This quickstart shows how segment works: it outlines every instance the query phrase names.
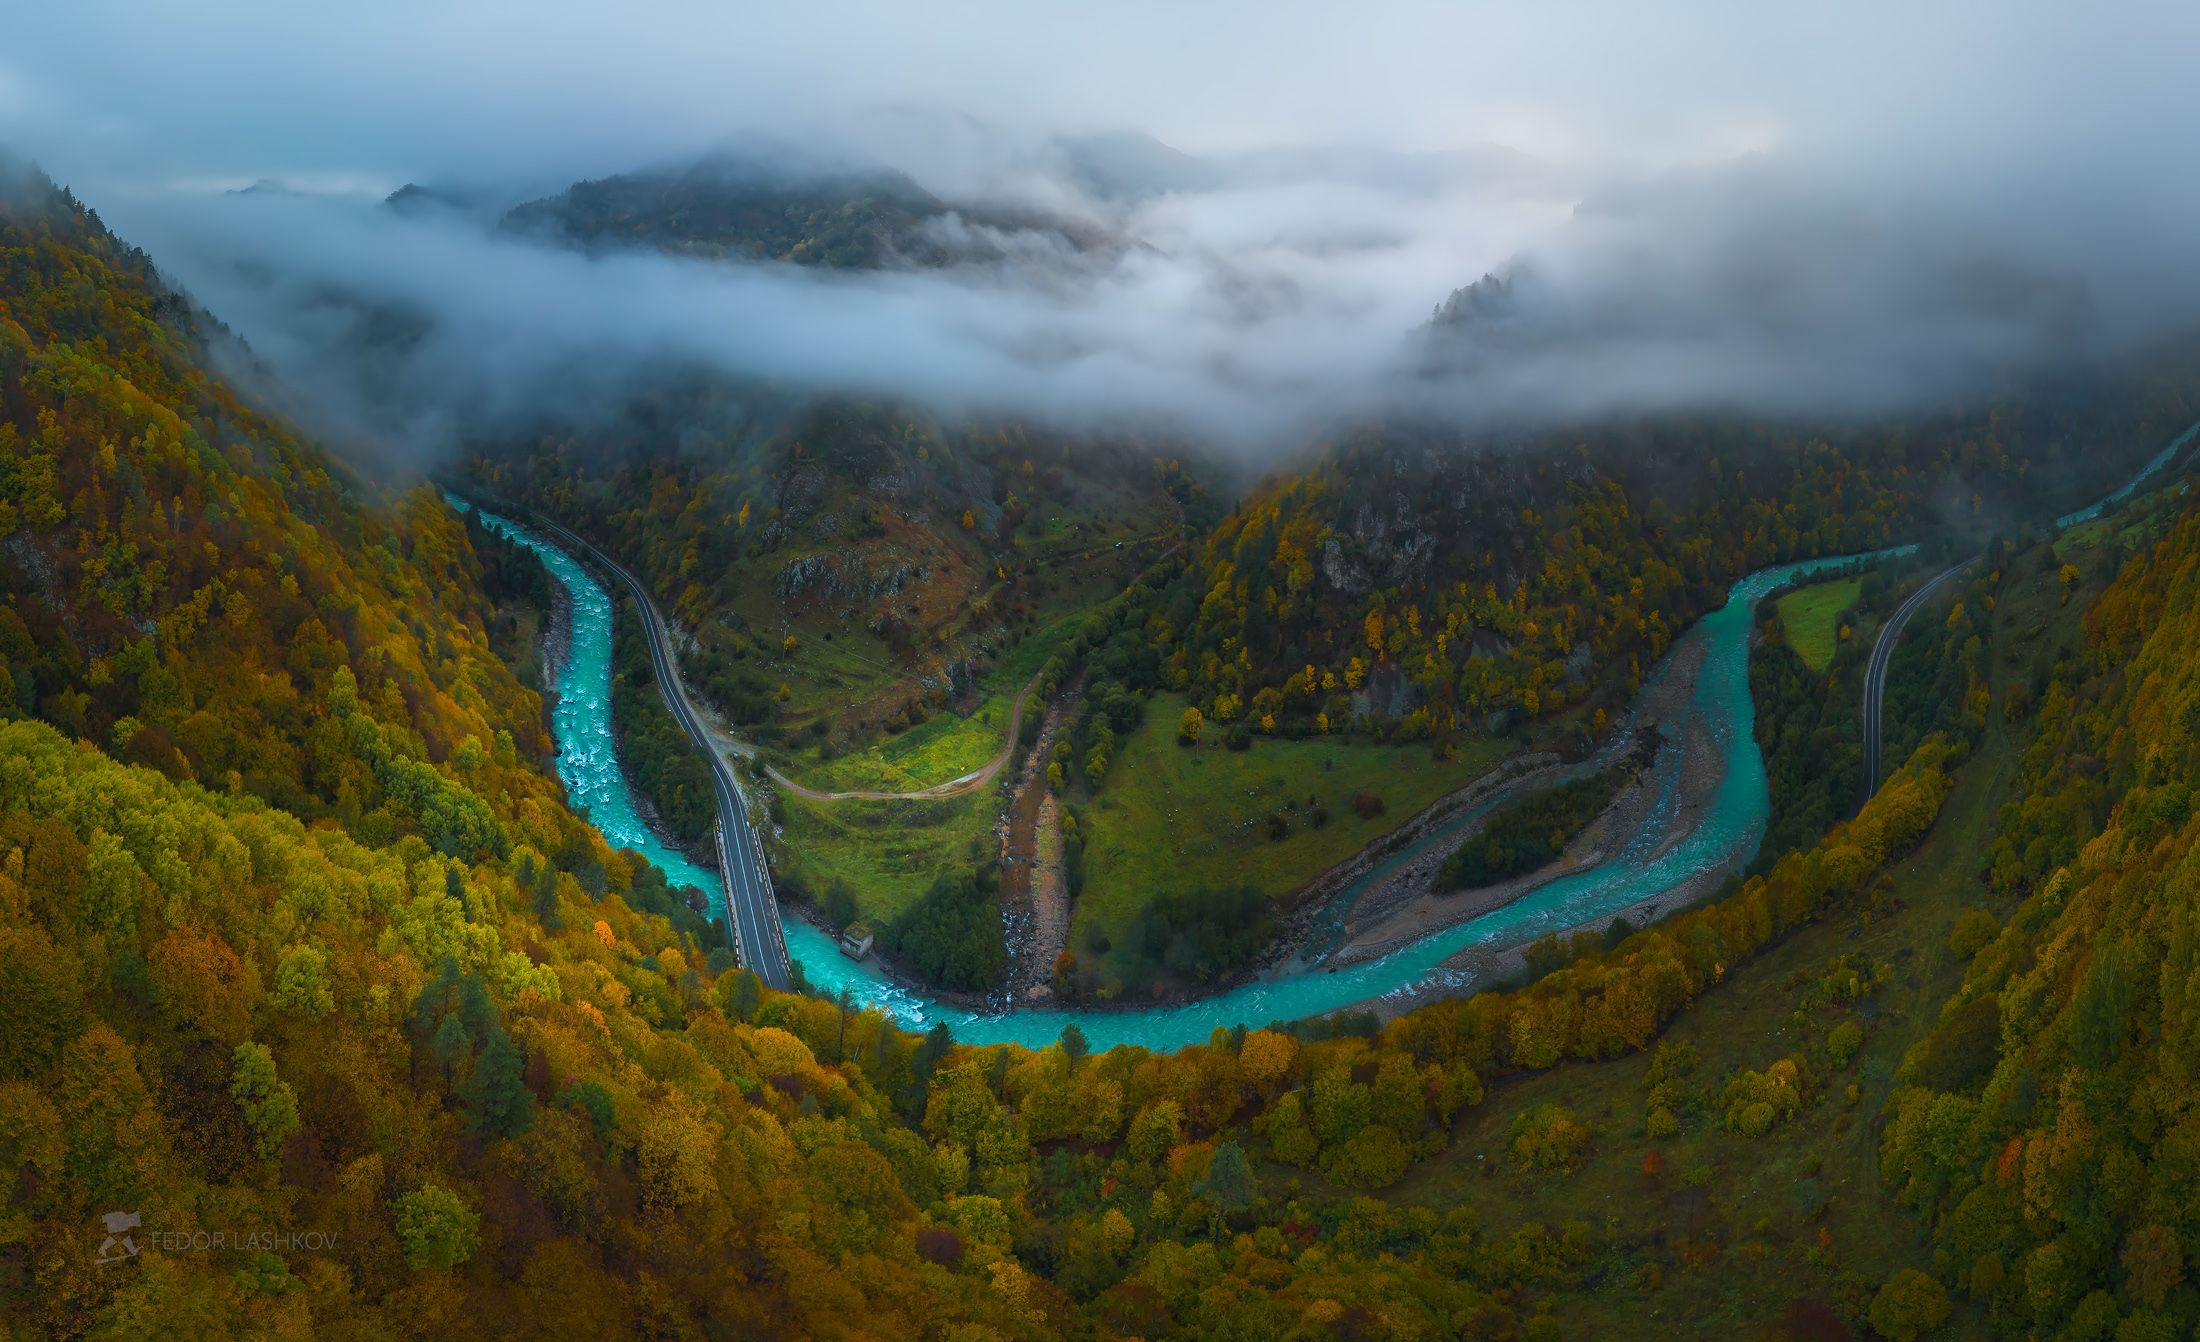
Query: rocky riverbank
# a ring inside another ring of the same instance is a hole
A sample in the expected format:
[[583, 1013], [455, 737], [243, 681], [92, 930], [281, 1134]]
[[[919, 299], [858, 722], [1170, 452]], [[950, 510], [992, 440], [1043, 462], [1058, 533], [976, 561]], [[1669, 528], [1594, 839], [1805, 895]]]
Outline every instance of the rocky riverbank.
[[1048, 707], [1040, 731], [1019, 772], [1014, 793], [1001, 819], [999, 834], [1002, 868], [1001, 897], [1005, 936], [1009, 953], [1008, 1000], [1017, 1005], [1044, 1003], [1053, 998], [1053, 965], [1067, 945], [1072, 918], [1064, 870], [1064, 844], [1057, 801], [1044, 773], [1050, 749], [1065, 723], [1078, 691], [1074, 688]]
[[[1438, 918], [1427, 912], [1417, 921], [1400, 920], [1379, 937], [1393, 945], [1370, 945], [1364, 959], [1517, 900], [1540, 886], [1643, 840], [1643, 862], [1655, 861], [1693, 833], [1706, 817], [1726, 773], [1724, 744], [1692, 708], [1698, 659], [1676, 665], [1654, 692], [1647, 691], [1635, 720], [1668, 736], [1656, 759], [1554, 865], [1514, 886], [1467, 893]], [[1527, 975], [1526, 950], [1535, 938], [1523, 937], [1464, 948], [1419, 982], [1376, 999], [1370, 1006], [1387, 1019], [1428, 1003]], [[1673, 886], [1601, 915], [1597, 926], [1566, 929], [1600, 931], [1617, 918], [1642, 928], [1711, 897], [1748, 859], [1745, 853], [1700, 870]]]
[[[1632, 770], [1632, 777], [1602, 812], [1583, 829], [1556, 860], [1535, 872], [1485, 887], [1452, 891], [1437, 888], [1441, 868], [1457, 848], [1480, 833], [1489, 816], [1482, 816], [1444, 844], [1436, 845], [1396, 868], [1362, 894], [1345, 919], [1345, 937], [1328, 961], [1341, 966], [1375, 958], [1444, 928], [1501, 908], [1551, 881], [1610, 859], [1643, 822], [1656, 798], [1647, 778], [1663, 737], [1653, 725], [1636, 731], [1622, 747], [1619, 766]], [[1593, 766], [1549, 766], [1523, 774], [1506, 790], [1525, 796], [1594, 772]]]
[[[1478, 889], [1442, 893], [1433, 887], [1443, 860], [1475, 831], [1470, 828], [1386, 875], [1381, 884], [1363, 893], [1345, 919], [1345, 936], [1328, 961], [1339, 966], [1376, 958], [1445, 929], [1505, 907], [1553, 881], [1607, 861], [1645, 837], [1646, 826], [1658, 827], [1648, 855], [1652, 860], [1691, 833], [1704, 816], [1725, 774], [1724, 753], [1692, 707], [1702, 660], [1700, 649], [1685, 645], [1662, 676], [1642, 693], [1630, 718], [1630, 739], [1621, 752], [1633, 760], [1634, 776], [1597, 819], [1582, 830], [1555, 862], [1525, 877]], [[1668, 911], [1714, 887], [1727, 870], [1723, 867], [1621, 913], [1640, 925], [1655, 907]], [[1513, 780], [1513, 791], [1547, 787], [1586, 770], [1553, 767]], [[1500, 950], [1473, 947], [1453, 960], [1476, 967]]]

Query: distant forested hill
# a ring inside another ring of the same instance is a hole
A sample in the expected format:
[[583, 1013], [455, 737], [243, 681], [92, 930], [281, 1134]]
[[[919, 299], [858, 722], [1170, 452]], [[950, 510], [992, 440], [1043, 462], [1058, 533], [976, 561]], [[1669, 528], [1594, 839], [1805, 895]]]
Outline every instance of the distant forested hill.
[[1860, 551], [1927, 535], [2009, 531], [2105, 493], [2200, 412], [2181, 357], [2138, 375], [2025, 388], [1974, 409], [1862, 427], [1788, 426], [1697, 415], [1502, 444], [1463, 441], [1450, 432], [1399, 430], [1357, 435], [1309, 469], [1277, 475], [1240, 502], [1199, 548], [1188, 590], [1170, 610], [1165, 660], [1211, 720], [1243, 719], [1259, 731], [1305, 732], [1354, 723], [1439, 740], [1594, 703], [1615, 711], [1682, 627], [1720, 602], [1733, 579], [1772, 562]]
[[937, 266], [998, 259], [1015, 245], [1038, 245], [1075, 251], [1102, 244], [1098, 231], [1024, 209], [943, 201], [900, 172], [881, 169], [796, 169], [736, 155], [718, 155], [682, 168], [645, 170], [577, 184], [557, 195], [520, 205], [504, 216], [503, 229], [593, 248], [643, 247], [714, 259], [770, 260], [840, 269]]
[[1183, 463], [1173, 443], [1065, 435], [1024, 424], [943, 418], [906, 405], [848, 396], [799, 398], [700, 376], [639, 388], [621, 416], [606, 425], [480, 445], [464, 469], [475, 485], [518, 500], [581, 530], [638, 571], [700, 642], [695, 678], [736, 722], [767, 739], [809, 729], [837, 744], [861, 743], [913, 704], [926, 712], [962, 692], [1009, 647], [1096, 607], [1219, 511], [1216, 477]]
[[27, 177], [0, 206], [0, 588], [0, 703], [167, 775], [313, 817], [333, 816], [372, 835], [422, 834], [456, 857], [495, 848], [491, 816], [556, 805], [557, 787], [534, 766], [549, 751], [538, 700], [490, 653], [480, 618], [480, 570], [458, 521], [430, 491], [372, 485], [242, 401], [212, 363], [244, 352], [71, 197]]

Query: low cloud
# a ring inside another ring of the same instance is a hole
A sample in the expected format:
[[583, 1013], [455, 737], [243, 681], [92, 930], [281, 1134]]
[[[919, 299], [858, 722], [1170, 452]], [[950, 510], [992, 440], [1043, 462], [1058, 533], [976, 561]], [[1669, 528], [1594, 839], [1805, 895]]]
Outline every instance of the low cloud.
[[[1095, 18], [986, 2], [926, 14], [866, 3], [742, 23], [687, 4], [576, 10], [543, 24], [515, 6], [395, 7], [373, 26], [256, 4], [219, 5], [186, 24], [152, 7], [93, 36], [68, 6], [31, 16], [0, 61], [0, 133], [65, 177], [336, 420], [423, 445], [517, 415], [584, 415], [616, 403], [638, 370], [696, 366], [793, 388], [854, 390], [1080, 427], [1154, 425], [1259, 452], [1396, 413], [1511, 424], [1700, 405], [1779, 413], [1878, 412], [1960, 393], [2043, 362], [2110, 358], [2200, 320], [2200, 282], [2184, 238], [2200, 198], [2178, 164], [2200, 121], [2200, 15], [2165, 5], [2075, 16], [2047, 6], [1859, 7], [1825, 24], [1809, 17], [1590, 4], [1540, 14], [1391, 2], [1353, 16], [1225, 1], [1191, 10], [1130, 5]], [[899, 168], [949, 201], [1015, 206], [1069, 220], [1103, 246], [999, 227], [974, 211], [926, 225], [952, 251], [983, 242], [984, 263], [862, 272], [564, 247], [497, 231], [497, 210], [392, 212], [377, 197], [402, 181], [430, 180], [502, 204], [729, 143], [801, 161]], [[1425, 328], [1450, 291], [1487, 272], [1497, 277]], [[265, 177], [302, 189], [224, 193]], [[190, 98], [156, 71], [196, 74]]]
[[[432, 435], [455, 420], [517, 414], [576, 399], [576, 389], [612, 394], [634, 371], [698, 366], [795, 388], [907, 396], [949, 411], [1015, 415], [1076, 427], [1166, 427], [1234, 443], [1270, 442], [1370, 412], [1407, 360], [1412, 335], [1452, 275], [1564, 216], [1565, 202], [1452, 193], [1412, 200], [1359, 189], [1298, 185], [1173, 194], [1129, 205], [1077, 201], [1101, 243], [1080, 251], [1053, 234], [999, 230], [952, 214], [926, 225], [948, 245], [983, 243], [994, 259], [948, 267], [846, 272], [781, 263], [694, 259], [634, 248], [588, 251], [502, 231], [463, 211], [394, 212], [366, 198], [272, 191], [167, 196], [129, 230], [279, 371], [345, 412], [389, 414], [392, 392], [413, 417], [408, 430]], [[1061, 182], [1031, 183], [1024, 197], [1063, 200]], [[365, 324], [382, 346], [359, 380]]]

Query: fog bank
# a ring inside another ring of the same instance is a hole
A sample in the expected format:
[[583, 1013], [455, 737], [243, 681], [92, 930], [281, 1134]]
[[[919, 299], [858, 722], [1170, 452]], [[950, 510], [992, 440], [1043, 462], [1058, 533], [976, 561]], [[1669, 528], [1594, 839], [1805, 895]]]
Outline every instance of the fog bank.
[[[1198, 7], [838, 4], [767, 16], [685, 4], [525, 7], [498, 1], [458, 8], [399, 3], [358, 19], [266, 5], [48, 7], [18, 18], [0, 65], [0, 137], [74, 187], [333, 415], [430, 446], [489, 418], [609, 404], [637, 370], [692, 365], [799, 389], [844, 389], [1077, 426], [1152, 423], [1260, 452], [1397, 410], [1507, 423], [1689, 406], [1870, 414], [1956, 393], [2037, 361], [2112, 356], [2200, 318], [2200, 281], [2183, 235], [2197, 201], [2179, 152], [2200, 128], [2200, 14], [2178, 6], [1859, 6], [1817, 16], [1591, 2], [1536, 10], [1387, 3], [1350, 10], [1226, 2]], [[942, 246], [985, 250], [983, 262], [851, 271], [552, 244], [497, 229], [502, 208], [582, 180], [727, 149], [783, 166], [900, 170], [956, 210], [926, 226]], [[988, 211], [1010, 208], [1068, 222], [1094, 246], [987, 228]], [[379, 201], [406, 181], [457, 190], [473, 208], [394, 212]], [[1424, 330], [1448, 294], [1487, 272], [1499, 276]]]

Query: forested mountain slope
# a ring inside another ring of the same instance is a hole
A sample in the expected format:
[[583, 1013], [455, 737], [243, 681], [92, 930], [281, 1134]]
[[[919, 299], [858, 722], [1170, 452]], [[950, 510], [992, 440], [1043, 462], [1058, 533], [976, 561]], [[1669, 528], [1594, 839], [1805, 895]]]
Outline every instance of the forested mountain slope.
[[457, 519], [423, 488], [401, 493], [367, 483], [241, 401], [210, 360], [244, 352], [70, 197], [25, 178], [0, 207], [0, 668], [0, 702], [160, 771], [312, 817], [330, 814], [375, 836], [422, 832], [447, 852], [468, 858], [495, 846], [493, 815], [554, 814], [557, 788], [533, 766], [550, 748], [538, 701], [489, 652], [479, 617], [478, 569]]
[[1278, 475], [1238, 505], [1196, 554], [1192, 606], [1180, 600], [1171, 615], [1173, 679], [1193, 692], [1208, 716], [1294, 734], [1371, 720], [1378, 730], [1437, 739], [1551, 715], [1588, 700], [1616, 710], [1681, 628], [1721, 600], [1735, 577], [1776, 561], [1872, 549], [1929, 533], [1983, 536], [2091, 499], [2200, 413], [2178, 370], [2190, 365], [2183, 351], [2135, 374], [2017, 388], [1978, 407], [1854, 428], [1687, 416], [1500, 445], [1427, 429], [1372, 432], [1347, 442], [1310, 469]]
[[669, 611], [701, 640], [693, 679], [730, 718], [766, 741], [798, 728], [839, 745], [869, 741], [889, 718], [944, 705], [1012, 645], [1104, 602], [1215, 509], [1207, 486], [1160, 444], [1073, 438], [1020, 424], [944, 419], [902, 405], [848, 397], [806, 398], [699, 377], [640, 391], [613, 423], [481, 446], [465, 467], [471, 484], [546, 513], [591, 537], [650, 582]]
[[503, 218], [500, 228], [591, 248], [644, 247], [711, 259], [765, 260], [838, 269], [914, 268], [999, 260], [1016, 249], [1073, 253], [1102, 243], [1099, 230], [1019, 209], [944, 201], [898, 171], [857, 167], [831, 168], [775, 163], [766, 155], [727, 151], [681, 167], [647, 169], [575, 184], [560, 194], [518, 205]]
[[1990, 1312], [1996, 1330], [2144, 1338], [2182, 1336], [2200, 1313], [2200, 1293], [2185, 1279], [2200, 1244], [2200, 1112], [2194, 1108], [2200, 833], [2192, 797], [2200, 760], [2200, 517], [2189, 507], [2170, 534], [2139, 556], [2089, 612], [2085, 655], [2059, 665], [2037, 708], [2038, 734], [2022, 760], [2022, 799], [2008, 807], [1984, 864], [1995, 896], [2016, 902], [1999, 933], [1981, 946], [1934, 1033], [1906, 1061], [1883, 1141], [1886, 1178], [1935, 1228], [1934, 1274]]

